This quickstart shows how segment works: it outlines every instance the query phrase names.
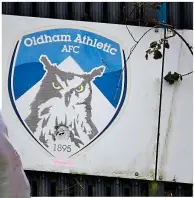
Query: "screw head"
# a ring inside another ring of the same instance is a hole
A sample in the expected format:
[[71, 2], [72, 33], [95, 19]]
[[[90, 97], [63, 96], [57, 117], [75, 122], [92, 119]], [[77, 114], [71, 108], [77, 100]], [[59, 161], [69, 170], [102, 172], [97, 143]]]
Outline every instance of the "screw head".
[[159, 179], [160, 180], [164, 179], [163, 178], [160, 174]]
[[158, 28], [155, 28], [155, 31], [156, 33], [160, 31], [159, 30]]
[[135, 176], [139, 176], [139, 173], [137, 172], [136, 171]]

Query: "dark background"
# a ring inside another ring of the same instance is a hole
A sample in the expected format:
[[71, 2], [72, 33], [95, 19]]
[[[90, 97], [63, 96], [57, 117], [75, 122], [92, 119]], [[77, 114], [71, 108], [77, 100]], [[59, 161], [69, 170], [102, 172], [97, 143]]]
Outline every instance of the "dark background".
[[[151, 17], [158, 17], [158, 10], [154, 10], [150, 8], [143, 8], [139, 10], [135, 10], [132, 14], [130, 14], [135, 7], [133, 2], [2, 2], [2, 14], [25, 16], [38, 17], [51, 18], [72, 20], [85, 21], [90, 21], [108, 23], [126, 24], [131, 25], [145, 25], [145, 24], [138, 22], [137, 18], [142, 20]], [[167, 5], [167, 23], [174, 25], [178, 29], [193, 29], [193, 2], [168, 2]], [[153, 26], [149, 22], [148, 26]], [[149, 2], [145, 4], [150, 4]]]

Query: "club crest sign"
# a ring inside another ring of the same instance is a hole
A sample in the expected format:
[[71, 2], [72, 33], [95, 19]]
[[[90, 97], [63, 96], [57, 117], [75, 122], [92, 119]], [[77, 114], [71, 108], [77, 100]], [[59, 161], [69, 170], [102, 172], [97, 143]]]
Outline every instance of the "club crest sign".
[[51, 29], [32, 33], [24, 36], [18, 41], [13, 54], [10, 66], [8, 81], [9, 96], [14, 110], [18, 118], [25, 129], [32, 137], [32, 141], [36, 141], [39, 146], [43, 148], [53, 156], [65, 158], [71, 157], [85, 148], [103, 134], [113, 122], [119, 113], [123, 104], [125, 98], [127, 85], [127, 76], [124, 53], [119, 43], [98, 34], [80, 29], [61, 28], [59, 29]]

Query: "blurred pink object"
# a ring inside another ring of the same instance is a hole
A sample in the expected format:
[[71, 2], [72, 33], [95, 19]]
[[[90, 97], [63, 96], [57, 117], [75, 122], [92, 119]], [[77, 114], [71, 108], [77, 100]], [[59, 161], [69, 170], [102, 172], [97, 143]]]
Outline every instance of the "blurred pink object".
[[1, 115], [0, 113], [0, 198], [30, 198], [30, 186], [23, 169], [19, 155], [13, 147], [8, 138], [8, 133], [7, 128], [5, 124]]

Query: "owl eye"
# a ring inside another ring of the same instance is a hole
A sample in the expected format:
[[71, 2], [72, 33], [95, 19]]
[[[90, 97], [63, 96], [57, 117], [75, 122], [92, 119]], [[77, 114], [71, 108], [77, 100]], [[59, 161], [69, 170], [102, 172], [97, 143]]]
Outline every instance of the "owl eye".
[[57, 82], [52, 82], [52, 85], [54, 89], [58, 90], [62, 88]]
[[80, 86], [76, 88], [76, 92], [81, 93], [85, 90], [85, 87], [82, 85], [80, 85]]

